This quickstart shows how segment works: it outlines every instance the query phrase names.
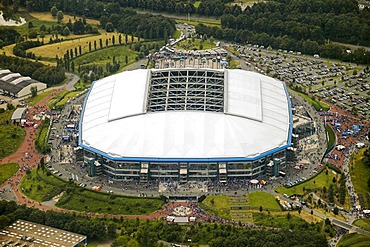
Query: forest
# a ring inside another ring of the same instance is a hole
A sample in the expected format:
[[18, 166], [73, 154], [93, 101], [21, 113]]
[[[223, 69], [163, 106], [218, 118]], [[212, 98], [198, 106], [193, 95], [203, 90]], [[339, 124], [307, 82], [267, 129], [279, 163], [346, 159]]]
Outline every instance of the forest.
[[7, 68], [13, 72], [17, 72], [24, 76], [28, 76], [35, 80], [45, 83], [50, 86], [61, 83], [65, 78], [65, 71], [61, 68], [57, 68], [45, 65], [41, 63], [22, 59], [16, 57], [12, 57], [4, 55], [0, 55], [0, 68]]
[[85, 215], [79, 215], [75, 213], [59, 213], [52, 211], [43, 211], [33, 208], [29, 208], [23, 205], [18, 205], [14, 202], [0, 201], [0, 229], [2, 229], [19, 219], [25, 220], [85, 235], [88, 237], [88, 241], [109, 239], [114, 240], [111, 246], [129, 246], [140, 246], [147, 247], [164, 246], [157, 241], [160, 240], [178, 243], [191, 239], [193, 244], [208, 244], [210, 247], [251, 246], [327, 246], [327, 242], [325, 236], [321, 231], [321, 225], [304, 223], [302, 226], [294, 226], [290, 229], [275, 229], [253, 228], [221, 224], [199, 222], [195, 224], [187, 226], [180, 226], [176, 224], [167, 224], [164, 220], [155, 221], [132, 219], [126, 219], [123, 217], [111, 219], [105, 218], [91, 218]]

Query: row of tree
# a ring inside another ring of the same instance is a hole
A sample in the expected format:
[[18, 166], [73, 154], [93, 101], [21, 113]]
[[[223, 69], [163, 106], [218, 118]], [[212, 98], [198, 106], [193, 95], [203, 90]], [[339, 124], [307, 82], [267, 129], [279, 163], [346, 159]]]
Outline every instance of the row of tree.
[[314, 54], [319, 54], [323, 57], [336, 59], [348, 62], [354, 62], [360, 64], [370, 64], [370, 52], [362, 48], [360, 48], [347, 52], [351, 49], [342, 45], [331, 43], [325, 43], [321, 44], [316, 41], [308, 39], [307, 40], [303, 39], [298, 40], [286, 35], [282, 36], [276, 36], [265, 33], [259, 33], [247, 30], [238, 30], [227, 28], [223, 28], [206, 26], [203, 24], [199, 24], [196, 28], [197, 33], [202, 35], [206, 34], [209, 38], [212, 36], [217, 39], [221, 39], [242, 44], [257, 44], [276, 49], [299, 51], [305, 54], [313, 55]]
[[[43, 211], [33, 208], [28, 208], [23, 205], [18, 205], [14, 202], [0, 201], [0, 230], [19, 219], [22, 219], [41, 224], [85, 235], [87, 236], [89, 241], [96, 240], [115, 239], [112, 246], [136, 246], [149, 247], [164, 246], [157, 241], [162, 240], [169, 242], [178, 242], [189, 239], [194, 243], [207, 243], [210, 247], [239, 246], [327, 246], [326, 236], [320, 232], [321, 226], [307, 223], [293, 227], [293, 230], [287, 229], [275, 230], [257, 229], [225, 225], [199, 223], [183, 228], [176, 224], [170, 225], [163, 221], [146, 221], [123, 219], [124, 218], [110, 220], [84, 217], [75, 213], [58, 213], [51, 211]], [[121, 234], [117, 236], [117, 230]]]
[[28, 76], [38, 81], [45, 83], [50, 86], [61, 83], [65, 78], [65, 73], [64, 69], [57, 68], [45, 65], [41, 63], [9, 56], [4, 55], [0, 55], [0, 68], [4, 69], [8, 69], [14, 72], [19, 73], [24, 76]]

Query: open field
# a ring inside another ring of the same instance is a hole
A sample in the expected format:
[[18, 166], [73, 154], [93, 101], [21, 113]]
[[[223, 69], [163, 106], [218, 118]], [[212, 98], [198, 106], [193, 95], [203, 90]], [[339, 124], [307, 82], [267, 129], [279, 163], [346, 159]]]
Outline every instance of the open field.
[[[272, 227], [291, 229], [294, 228], [298, 228], [308, 224], [309, 223], [302, 219], [298, 216], [292, 214], [292, 212], [287, 212], [282, 213], [278, 214], [269, 214], [257, 212], [256, 211], [253, 215], [254, 224]], [[290, 217], [288, 217], [288, 213], [290, 214]]]
[[136, 61], [136, 57], [139, 56], [137, 52], [130, 49], [129, 46], [113, 46], [115, 47], [110, 47], [103, 49], [77, 57], [74, 61], [77, 68], [80, 64], [82, 67], [88, 65], [102, 65], [104, 72], [106, 69], [106, 64], [109, 63], [113, 64], [112, 62], [113, 56], [115, 56], [115, 60], [120, 62], [120, 68], [118, 71], [124, 70], [126, 65], [125, 62], [126, 55], [128, 59], [128, 65]]
[[340, 239], [340, 240], [337, 246], [339, 247], [352, 246], [350, 247], [370, 246], [370, 237], [362, 235], [355, 233], [350, 233], [345, 235]]
[[20, 187], [21, 192], [30, 198], [38, 202], [41, 202], [51, 200], [55, 196], [61, 193], [64, 187], [64, 183], [60, 180], [52, 175], [47, 176], [47, 174], [40, 170], [38, 173], [36, 169], [32, 169], [30, 174], [28, 174], [21, 180]]
[[50, 109], [55, 108], [61, 108], [66, 104], [68, 100], [74, 97], [83, 91], [84, 90], [80, 90], [76, 91], [70, 91], [72, 92], [67, 91], [63, 91], [61, 92], [51, 99], [46, 102], [48, 103], [46, 103]]
[[330, 184], [335, 176], [338, 182], [340, 178], [340, 174], [334, 174], [332, 169], [328, 169], [328, 175], [326, 175], [325, 170], [327, 169], [323, 169], [320, 174], [319, 174], [315, 177], [305, 182], [289, 188], [282, 186], [277, 187], [276, 189], [280, 194], [295, 195], [303, 195], [304, 193], [303, 188], [308, 189], [313, 191], [316, 189], [323, 188], [324, 186], [329, 189]]
[[48, 171], [38, 170], [35, 168], [21, 180], [20, 188], [22, 192], [30, 198], [36, 201], [41, 202], [50, 200], [57, 195], [61, 195], [61, 196], [57, 204], [58, 207], [79, 211], [86, 211], [96, 213], [130, 214], [144, 214], [153, 212], [161, 208], [165, 201], [158, 197], [153, 198], [147, 197], [129, 197], [97, 192], [77, 186], [74, 182], [70, 182], [64, 181], [53, 175]]
[[10, 178], [17, 172], [19, 168], [19, 164], [15, 163], [8, 163], [6, 164], [0, 165], [0, 185], [1, 185]]
[[2, 124], [6, 124], [8, 120], [10, 122], [12, 114], [14, 113], [15, 109], [13, 110], [8, 110], [2, 113], [0, 113], [0, 125]]
[[[119, 33], [113, 32], [115, 33], [109, 33], [105, 32], [101, 34], [93, 36], [84, 37], [52, 44], [48, 44], [43, 46], [32, 48], [27, 51], [32, 52], [37, 56], [41, 56], [41, 57], [54, 59], [57, 55], [59, 58], [63, 57], [67, 50], [74, 50], [77, 46], [77, 49], [80, 45], [82, 49], [82, 53], [86, 53], [89, 52], [89, 41], [91, 44], [91, 51], [94, 51], [94, 41], [96, 41], [96, 45], [97, 49], [100, 49], [100, 39], [102, 39], [102, 48], [106, 47], [106, 39], [110, 47], [112, 44], [112, 37], [115, 36], [115, 44], [119, 43], [118, 41]], [[122, 43], [125, 43], [125, 35], [121, 33], [122, 37]], [[128, 40], [131, 41], [131, 37], [129, 36]]]
[[264, 210], [278, 211], [282, 211], [282, 210], [275, 198], [270, 194], [266, 192], [253, 192], [255, 193], [251, 193], [247, 194], [251, 209], [259, 209], [261, 205], [263, 209]]
[[61, 208], [80, 211], [86, 211], [96, 213], [116, 214], [137, 215], [151, 213], [162, 208], [164, 201], [159, 198], [135, 197], [128, 197], [115, 195], [107, 193], [102, 193], [84, 189], [77, 189], [75, 192], [67, 193], [62, 197], [56, 205]]
[[[50, 12], [32, 12], [31, 15], [32, 16], [37, 19], [44, 21], [53, 22], [57, 23], [57, 19], [52, 16]], [[69, 20], [69, 18], [72, 22], [73, 24], [74, 20], [74, 17], [71, 15], [64, 13], [64, 17], [62, 21], [63, 23], [67, 23]], [[86, 23], [93, 25], [99, 25], [100, 23], [99, 21], [94, 19], [86, 18]], [[76, 17], [76, 21], [77, 20], [83, 17]]]
[[50, 90], [40, 93], [38, 93], [35, 97], [29, 98], [28, 98], [24, 101], [30, 104], [30, 105], [34, 105], [41, 101], [44, 98], [55, 91], [56, 90]]
[[369, 188], [367, 185], [367, 181], [370, 177], [370, 168], [366, 167], [363, 161], [364, 151], [366, 150], [365, 148], [360, 150], [351, 157], [350, 166], [350, 172], [351, 178], [354, 188], [357, 193], [358, 194], [362, 194], [365, 202], [365, 206], [366, 204], [367, 206], [366, 193], [369, 193]]
[[3, 158], [7, 156], [16, 152], [22, 143], [25, 137], [25, 131], [22, 127], [11, 125], [0, 125], [0, 158]]
[[230, 210], [230, 197], [228, 196], [216, 196], [210, 195], [206, 197], [206, 198], [200, 205], [203, 209], [207, 210], [208, 213], [215, 215], [224, 219], [231, 219]]
[[314, 99], [313, 99], [307, 95], [303, 93], [299, 92], [296, 92], [309, 103], [314, 106], [315, 110], [318, 111], [328, 111], [330, 108], [330, 106], [318, 100]]
[[370, 218], [362, 218], [364, 219], [359, 219], [354, 222], [353, 224], [367, 231], [370, 231]]

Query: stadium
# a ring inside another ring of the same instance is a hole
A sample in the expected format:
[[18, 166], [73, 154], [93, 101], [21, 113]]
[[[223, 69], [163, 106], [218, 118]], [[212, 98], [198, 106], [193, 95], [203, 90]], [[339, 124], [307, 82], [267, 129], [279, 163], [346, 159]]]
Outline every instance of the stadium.
[[275, 176], [285, 170], [287, 150], [291, 144], [292, 132], [292, 116], [290, 98], [285, 84], [279, 80], [257, 73], [243, 70], [188, 68], [175, 69], [143, 69], [123, 72], [94, 82], [91, 87], [83, 104], [79, 126], [79, 145], [84, 150], [84, 163], [87, 167], [89, 176], [105, 174], [115, 180], [133, 180], [144, 182], [151, 180], [170, 180], [182, 182], [210, 180], [224, 182], [231, 179], [251, 179], [262, 175]]

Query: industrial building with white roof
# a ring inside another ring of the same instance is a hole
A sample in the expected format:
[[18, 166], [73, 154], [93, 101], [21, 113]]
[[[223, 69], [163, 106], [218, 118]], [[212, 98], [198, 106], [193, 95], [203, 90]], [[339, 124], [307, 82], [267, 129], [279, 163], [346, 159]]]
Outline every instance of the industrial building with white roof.
[[85, 156], [84, 161], [88, 167], [89, 175], [93, 176], [103, 173], [117, 180], [139, 180], [144, 182], [153, 179], [168, 179], [184, 182], [191, 180], [208, 180], [225, 181], [237, 178], [254, 178], [264, 174], [272, 176], [285, 169], [287, 147], [291, 146], [292, 126], [291, 102], [285, 84], [279, 80], [253, 72], [241, 70], [180, 68], [182, 69], [159, 69], [126, 71], [94, 82], [84, 102], [79, 129], [79, 144], [84, 150]]
[[7, 69], [4, 70], [0, 69], [0, 93], [16, 98], [18, 98], [31, 95], [31, 89], [32, 87], [36, 87], [38, 92], [39, 92], [47, 88], [47, 84], [39, 82], [28, 77], [23, 76], [18, 73], [14, 73]]

